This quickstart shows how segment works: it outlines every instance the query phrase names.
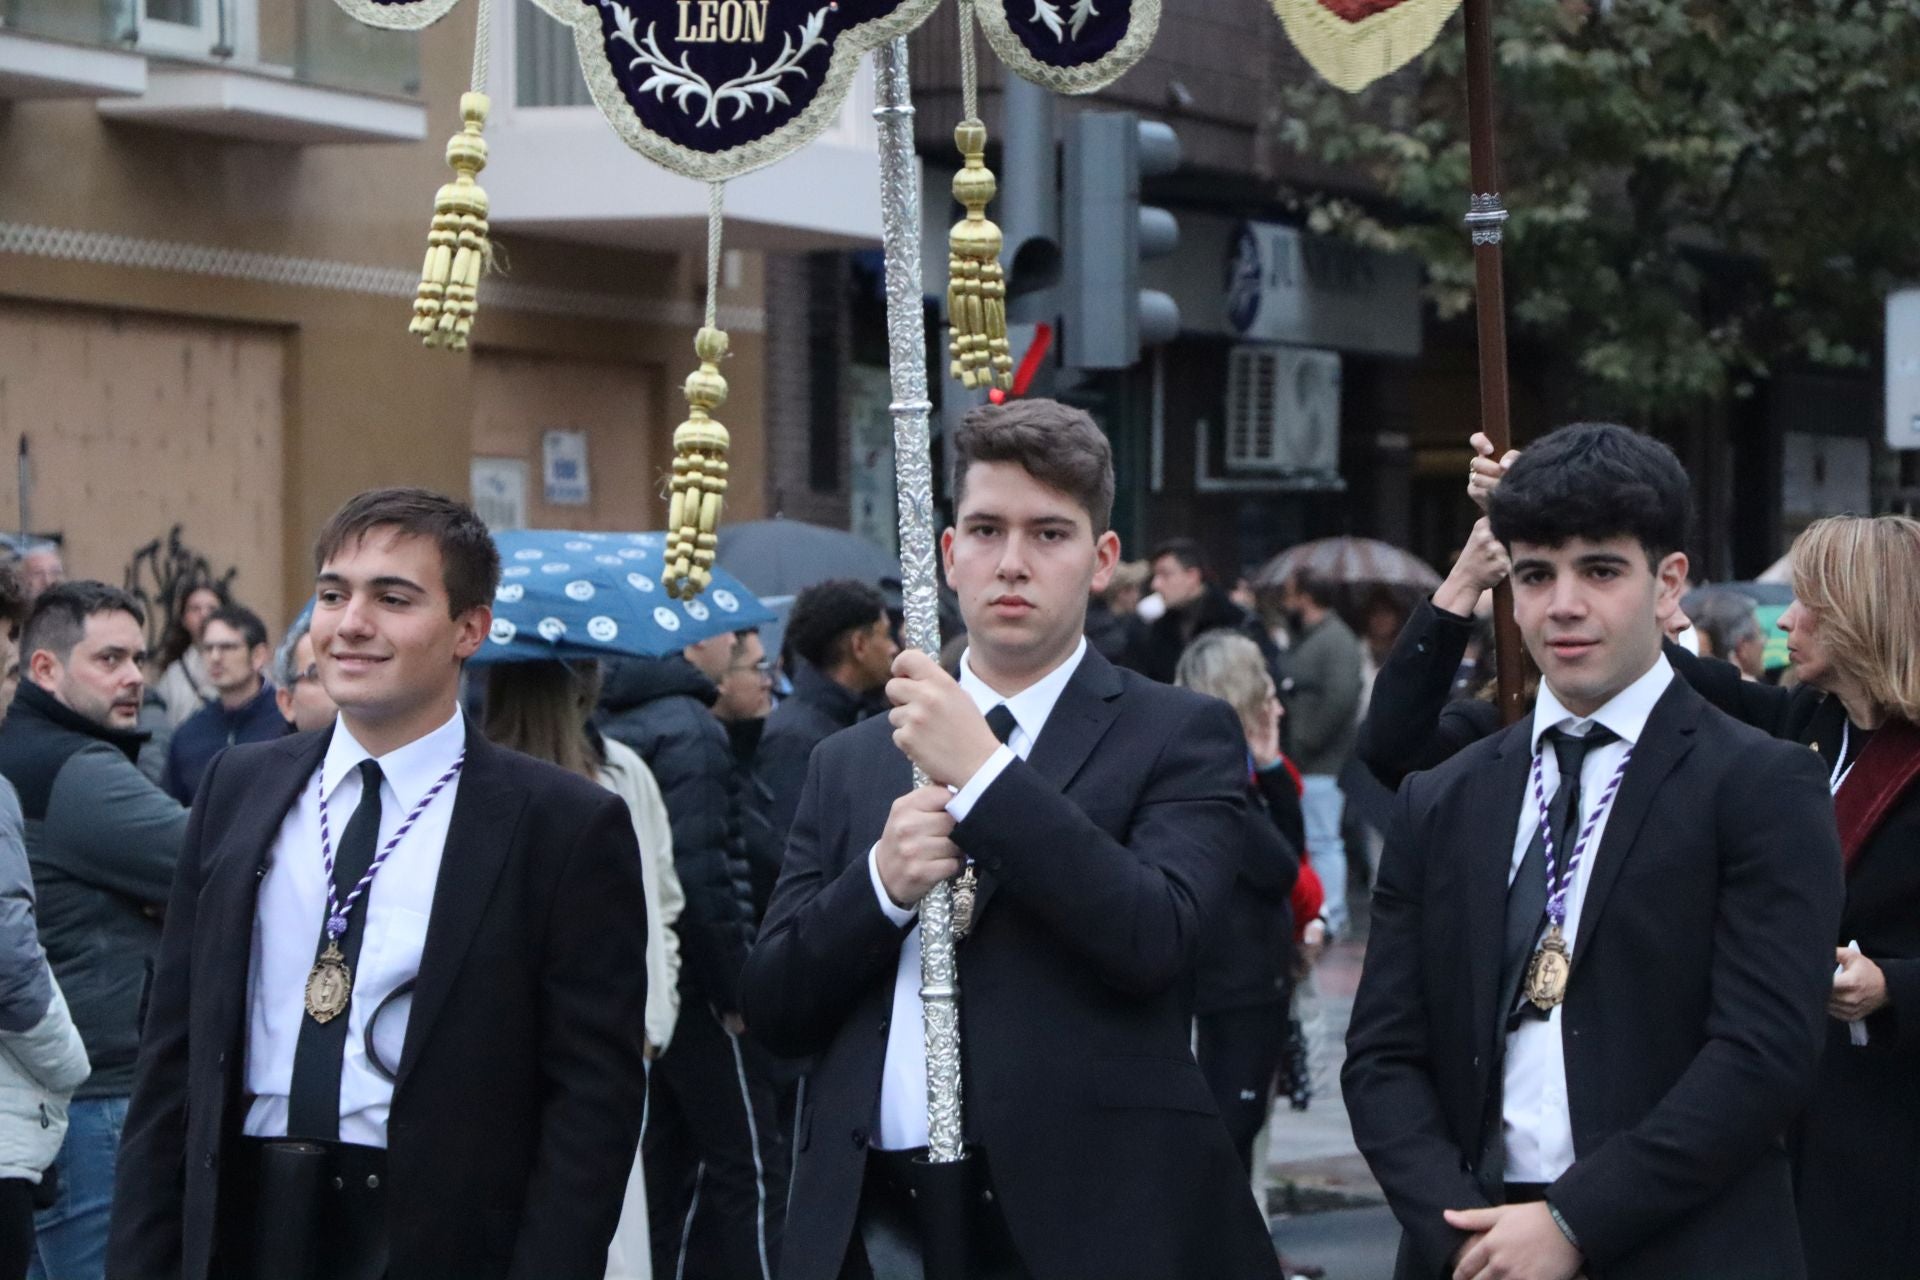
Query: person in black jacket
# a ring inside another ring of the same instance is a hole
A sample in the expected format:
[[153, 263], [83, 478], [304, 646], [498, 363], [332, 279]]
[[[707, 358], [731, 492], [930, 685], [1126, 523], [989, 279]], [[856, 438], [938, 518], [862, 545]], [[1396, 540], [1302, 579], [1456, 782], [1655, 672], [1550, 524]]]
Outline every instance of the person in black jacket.
[[167, 905], [116, 1186], [107, 1274], [114, 1280], [302, 1279], [519, 1280], [603, 1275], [645, 1109], [646, 895], [640, 853], [626, 805], [591, 781], [491, 744], [458, 706], [462, 666], [487, 640], [500, 566], [488, 529], [465, 504], [418, 489], [362, 493], [329, 519], [315, 546], [318, 591], [312, 626], [320, 673], [341, 711], [330, 728], [236, 746], [213, 761], [194, 806]]
[[636, 750], [653, 773], [666, 802], [686, 905], [680, 920], [682, 1013], [671, 1048], [653, 1064], [644, 1153], [655, 1275], [767, 1280], [779, 1245], [787, 1167], [775, 1094], [768, 1082], [757, 1042], [744, 1035], [739, 992], [740, 974], [755, 934], [752, 863], [742, 787], [746, 779], [726, 728], [711, 710], [750, 633], [723, 633], [668, 658], [611, 664], [602, 696], [600, 731]]
[[1841, 905], [1840, 852], [1818, 762], [1718, 713], [1676, 676], [1660, 645], [1685, 583], [1688, 479], [1669, 449], [1617, 425], [1577, 425], [1549, 435], [1518, 461], [1492, 501], [1492, 527], [1513, 554], [1517, 622], [1543, 677], [1534, 714], [1404, 784], [1376, 887], [1366, 966], [1355, 1002], [1342, 1081], [1355, 1136], [1404, 1229], [1398, 1280], [1481, 1275], [1566, 1280], [1583, 1273], [1615, 1280], [1798, 1280], [1803, 1274], [1784, 1134], [1814, 1088]]
[[794, 691], [769, 717], [758, 751], [758, 773], [771, 794], [770, 823], [782, 848], [795, 813], [812, 750], [828, 736], [861, 720], [890, 676], [891, 663], [899, 651], [883, 595], [869, 584], [844, 579], [821, 582], [802, 591], [795, 601], [785, 632], [786, 648], [798, 660], [793, 671]]
[[1298, 790], [1279, 749], [1281, 705], [1258, 649], [1245, 636], [1215, 631], [1197, 639], [1180, 659], [1175, 684], [1227, 701], [1239, 716], [1247, 742], [1249, 803], [1241, 861], [1223, 926], [1212, 933], [1203, 948], [1196, 978], [1197, 1061], [1205, 1074], [1240, 1159], [1250, 1175], [1254, 1141], [1267, 1116], [1287, 1033], [1293, 928], [1289, 898], [1299, 871], [1304, 829]]
[[1195, 638], [1210, 631], [1224, 629], [1239, 632], [1254, 642], [1273, 671], [1278, 671], [1278, 651], [1259, 620], [1233, 601], [1224, 590], [1208, 578], [1199, 545], [1191, 539], [1181, 538], [1162, 543], [1152, 554], [1151, 586], [1167, 605], [1165, 612], [1137, 636], [1124, 664], [1159, 682], [1172, 683], [1180, 655]]

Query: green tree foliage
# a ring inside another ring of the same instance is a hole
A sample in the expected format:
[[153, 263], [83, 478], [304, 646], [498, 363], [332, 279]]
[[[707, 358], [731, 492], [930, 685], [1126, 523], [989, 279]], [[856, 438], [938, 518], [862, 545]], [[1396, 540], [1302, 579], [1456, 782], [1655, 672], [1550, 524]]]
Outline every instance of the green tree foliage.
[[[1590, 403], [1660, 417], [1748, 387], [1778, 364], [1864, 366], [1876, 359], [1886, 290], [1920, 278], [1920, 0], [1494, 0], [1500, 161], [1506, 207], [1506, 279], [1510, 313], [1522, 340], [1548, 357]], [[1429, 264], [1429, 296], [1444, 317], [1473, 306], [1472, 252], [1460, 221], [1469, 185], [1462, 28], [1459, 18], [1417, 65], [1351, 98], [1311, 76], [1280, 88], [1281, 144], [1362, 180], [1360, 193], [1303, 195], [1311, 226], [1378, 247], [1416, 250]]]

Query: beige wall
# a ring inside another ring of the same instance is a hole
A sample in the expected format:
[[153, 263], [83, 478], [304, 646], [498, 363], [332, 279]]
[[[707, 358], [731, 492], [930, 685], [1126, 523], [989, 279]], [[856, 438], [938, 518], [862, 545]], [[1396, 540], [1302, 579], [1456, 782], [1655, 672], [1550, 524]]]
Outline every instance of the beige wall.
[[[491, 358], [544, 387], [564, 382], [546, 362], [560, 357], [641, 380], [645, 399], [608, 438], [632, 431], [602, 472], [596, 449], [595, 512], [624, 527], [659, 528], [666, 520], [653, 483], [684, 410], [677, 386], [694, 365], [692, 326], [490, 306], [483, 281], [474, 355], [425, 350], [405, 332], [409, 300], [350, 288], [300, 286], [149, 267], [0, 252], [0, 305], [63, 304], [194, 335], [231, 325], [279, 335], [285, 374], [276, 470], [252, 469], [253, 488], [278, 489], [277, 525], [251, 538], [250, 556], [278, 560], [278, 571], [259, 570], [258, 608], [277, 622], [306, 595], [312, 534], [342, 500], [366, 486], [410, 482], [465, 495], [476, 433], [537, 432], [537, 423], [514, 418], [541, 397], [503, 373], [484, 373]], [[109, 234], [418, 272], [434, 190], [451, 176], [442, 155], [469, 72], [475, 7], [469, 3], [419, 36], [429, 136], [417, 144], [305, 146], [241, 142], [164, 129], [107, 123], [86, 100], [0, 105], [0, 223]], [[533, 289], [579, 291], [655, 307], [696, 303], [704, 285], [699, 256], [679, 251], [593, 248], [509, 235], [501, 238], [507, 273], [495, 278]], [[763, 338], [737, 332], [725, 370], [733, 392], [722, 417], [735, 441], [728, 519], [754, 519], [764, 508]], [[227, 491], [214, 482], [155, 476], [181, 510], [225, 505]], [[189, 413], [186, 421], [140, 421], [153, 457], [186, 449], [175, 437], [207, 428]], [[760, 307], [761, 272], [751, 260], [738, 288], [722, 291], [722, 306]], [[107, 540], [151, 537], [150, 520], [101, 510], [94, 519], [129, 522]], [[8, 378], [21, 356], [0, 344], [0, 379]], [[116, 571], [133, 547], [98, 553]], [[36, 395], [60, 402], [66, 390], [50, 384]]]
[[[671, 467], [671, 450], [658, 447], [662, 372], [657, 366], [602, 363], [563, 358], [482, 352], [474, 361], [475, 415], [472, 452], [477, 457], [513, 458], [527, 463], [529, 473], [527, 527], [638, 532], [660, 527], [665, 523], [657, 496], [662, 469]], [[548, 430], [583, 430], [588, 436], [589, 504], [582, 506], [548, 506], [541, 485], [543, 433]]]
[[[23, 435], [29, 440], [33, 481], [29, 510], [34, 532], [62, 535], [70, 575], [121, 583], [134, 549], [180, 525], [182, 544], [208, 557], [215, 575], [236, 567], [235, 597], [260, 610], [277, 632], [285, 599], [281, 554], [285, 335], [281, 330], [91, 309], [10, 304], [0, 299], [0, 445], [12, 459]], [[20, 529], [18, 487], [0, 484], [0, 528]]]

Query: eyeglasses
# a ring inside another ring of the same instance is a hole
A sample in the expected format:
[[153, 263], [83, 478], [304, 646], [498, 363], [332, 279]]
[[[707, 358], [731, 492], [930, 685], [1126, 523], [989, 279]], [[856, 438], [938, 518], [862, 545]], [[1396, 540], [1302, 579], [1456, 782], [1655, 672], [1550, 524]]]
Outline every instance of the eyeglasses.
[[751, 672], [760, 677], [771, 678], [774, 665], [772, 659], [762, 659], [750, 665], [732, 665], [727, 668], [726, 674], [730, 675], [745, 672]]
[[289, 688], [296, 686], [303, 681], [318, 681], [318, 673], [317, 664], [310, 664], [305, 670], [294, 672], [287, 683]]

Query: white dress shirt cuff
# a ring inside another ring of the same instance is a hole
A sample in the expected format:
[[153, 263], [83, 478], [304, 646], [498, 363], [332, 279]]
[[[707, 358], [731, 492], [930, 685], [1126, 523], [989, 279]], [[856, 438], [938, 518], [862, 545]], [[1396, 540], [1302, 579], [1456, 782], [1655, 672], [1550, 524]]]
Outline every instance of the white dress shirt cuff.
[[896, 905], [887, 893], [877, 868], [877, 850], [878, 846], [877, 841], [870, 849], [867, 859], [871, 880], [879, 906], [889, 921], [898, 927], [907, 925], [913, 918], [916, 913], [916, 909], [903, 909]]
[[958, 822], [963, 822], [984, 793], [1016, 757], [1010, 747], [1002, 743], [996, 750], [946, 805], [947, 812]]

